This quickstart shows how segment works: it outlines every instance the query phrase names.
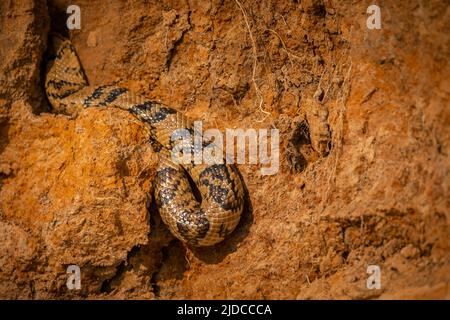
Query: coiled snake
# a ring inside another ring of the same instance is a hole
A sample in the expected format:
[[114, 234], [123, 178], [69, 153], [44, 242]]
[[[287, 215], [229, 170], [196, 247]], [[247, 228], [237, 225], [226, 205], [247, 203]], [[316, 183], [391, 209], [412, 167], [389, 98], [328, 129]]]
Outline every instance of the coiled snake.
[[[170, 153], [174, 147], [173, 132], [178, 129], [186, 129], [193, 133], [192, 122], [181, 113], [172, 108], [147, 99], [124, 88], [113, 85], [89, 86], [75, 50], [70, 41], [54, 34], [51, 38], [52, 55], [47, 65], [45, 81], [45, 92], [52, 107], [57, 113], [73, 114], [86, 107], [114, 107], [126, 110], [150, 126], [150, 137], [159, 155], [159, 159], [154, 184], [155, 200], [162, 219], [175, 237], [192, 246], [209, 246], [218, 243], [234, 230], [240, 219], [244, 204], [244, 191], [242, 182], [235, 166], [227, 164], [196, 164], [180, 165], [172, 160]], [[196, 186], [201, 196], [201, 200], [197, 201], [194, 192]], [[189, 175], [195, 185], [193, 189], [189, 180]]]

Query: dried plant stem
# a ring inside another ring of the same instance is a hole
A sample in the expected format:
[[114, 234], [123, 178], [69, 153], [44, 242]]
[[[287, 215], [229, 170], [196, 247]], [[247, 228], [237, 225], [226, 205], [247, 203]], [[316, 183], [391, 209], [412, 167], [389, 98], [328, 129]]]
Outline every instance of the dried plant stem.
[[263, 119], [258, 122], [262, 122], [270, 113], [267, 111], [263, 109], [264, 101], [264, 99], [260, 89], [259, 88], [256, 82], [257, 57], [257, 48], [255, 40], [251, 31], [251, 29], [248, 20], [247, 15], [242, 5], [239, 0], [235, 0], [236, 3], [239, 7], [243, 15], [246, 26], [252, 43], [253, 57], [253, 62], [252, 79], [253, 85], [255, 89], [256, 94], [259, 100], [259, 110], [266, 115]]

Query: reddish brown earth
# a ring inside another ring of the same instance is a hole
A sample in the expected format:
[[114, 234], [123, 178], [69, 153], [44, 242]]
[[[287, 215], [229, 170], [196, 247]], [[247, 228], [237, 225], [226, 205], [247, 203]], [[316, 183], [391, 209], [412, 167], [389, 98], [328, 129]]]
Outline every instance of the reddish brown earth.
[[[239, 165], [249, 193], [249, 205], [239, 226], [229, 239], [211, 248], [191, 249], [173, 238], [160, 219], [152, 200], [152, 182], [158, 157], [148, 143], [148, 129], [124, 111], [107, 109], [86, 109], [75, 118], [51, 113], [41, 85], [48, 31], [65, 32], [66, 9], [73, 1], [0, 1], [0, 299], [132, 299], [137, 298], [186, 299], [284, 299], [329, 298], [338, 299], [431, 298], [448, 299], [450, 263], [449, 238], [450, 198], [450, 72], [449, 61], [450, 7], [447, 1], [381, 1], [382, 30], [368, 30], [366, 25], [368, 1], [349, 2], [341, 0], [273, 1], [167, 1], [150, 4], [145, 1], [113, 1], [102, 7], [87, 0], [76, 1], [82, 12], [81, 29], [69, 32], [91, 84], [97, 85], [115, 82], [179, 109], [193, 118], [204, 120], [204, 127], [231, 128], [279, 128], [281, 135], [281, 164], [279, 174], [262, 177], [259, 165]], [[66, 268], [73, 263], [81, 267], [82, 290], [68, 290]], [[381, 289], [368, 290], [366, 286], [368, 264], [381, 267]]]

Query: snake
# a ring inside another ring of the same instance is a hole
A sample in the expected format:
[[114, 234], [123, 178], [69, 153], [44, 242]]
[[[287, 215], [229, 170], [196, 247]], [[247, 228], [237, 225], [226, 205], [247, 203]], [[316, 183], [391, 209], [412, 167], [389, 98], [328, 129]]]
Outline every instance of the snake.
[[[149, 128], [150, 135], [149, 140], [158, 157], [153, 185], [155, 203], [163, 222], [174, 236], [188, 245], [196, 247], [211, 246], [221, 242], [233, 232], [240, 221], [244, 206], [244, 186], [240, 173], [235, 165], [224, 160], [222, 163], [197, 163], [193, 161], [180, 163], [171, 157], [171, 153], [179, 141], [174, 133], [184, 129], [194, 134], [193, 121], [175, 109], [118, 85], [110, 84], [95, 86], [89, 84], [74, 46], [70, 40], [58, 34], [50, 34], [49, 39], [49, 47], [44, 82], [46, 96], [53, 112], [74, 116], [83, 109], [96, 107], [101, 108], [113, 107], [127, 111]], [[213, 146], [213, 142], [202, 139], [202, 148]], [[191, 150], [195, 150], [193, 141]]]

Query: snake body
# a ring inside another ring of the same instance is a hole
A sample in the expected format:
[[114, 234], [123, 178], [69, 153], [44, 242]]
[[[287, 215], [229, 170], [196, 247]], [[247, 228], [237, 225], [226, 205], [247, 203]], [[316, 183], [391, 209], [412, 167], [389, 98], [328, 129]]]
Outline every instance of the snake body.
[[[52, 56], [47, 65], [45, 80], [45, 92], [52, 107], [57, 113], [74, 114], [84, 107], [114, 107], [126, 110], [149, 126], [151, 140], [159, 157], [154, 184], [154, 197], [162, 219], [175, 237], [192, 246], [211, 246], [223, 240], [236, 228], [243, 210], [244, 198], [243, 185], [236, 167], [225, 163], [220, 164], [195, 164], [181, 165], [172, 160], [170, 153], [174, 147], [173, 132], [179, 129], [185, 129], [193, 132], [192, 122], [184, 115], [172, 108], [146, 98], [122, 87], [113, 85], [89, 86], [75, 50], [70, 41], [55, 34], [51, 39]], [[196, 187], [202, 199], [197, 199], [194, 193]], [[190, 177], [195, 185], [193, 190]]]

